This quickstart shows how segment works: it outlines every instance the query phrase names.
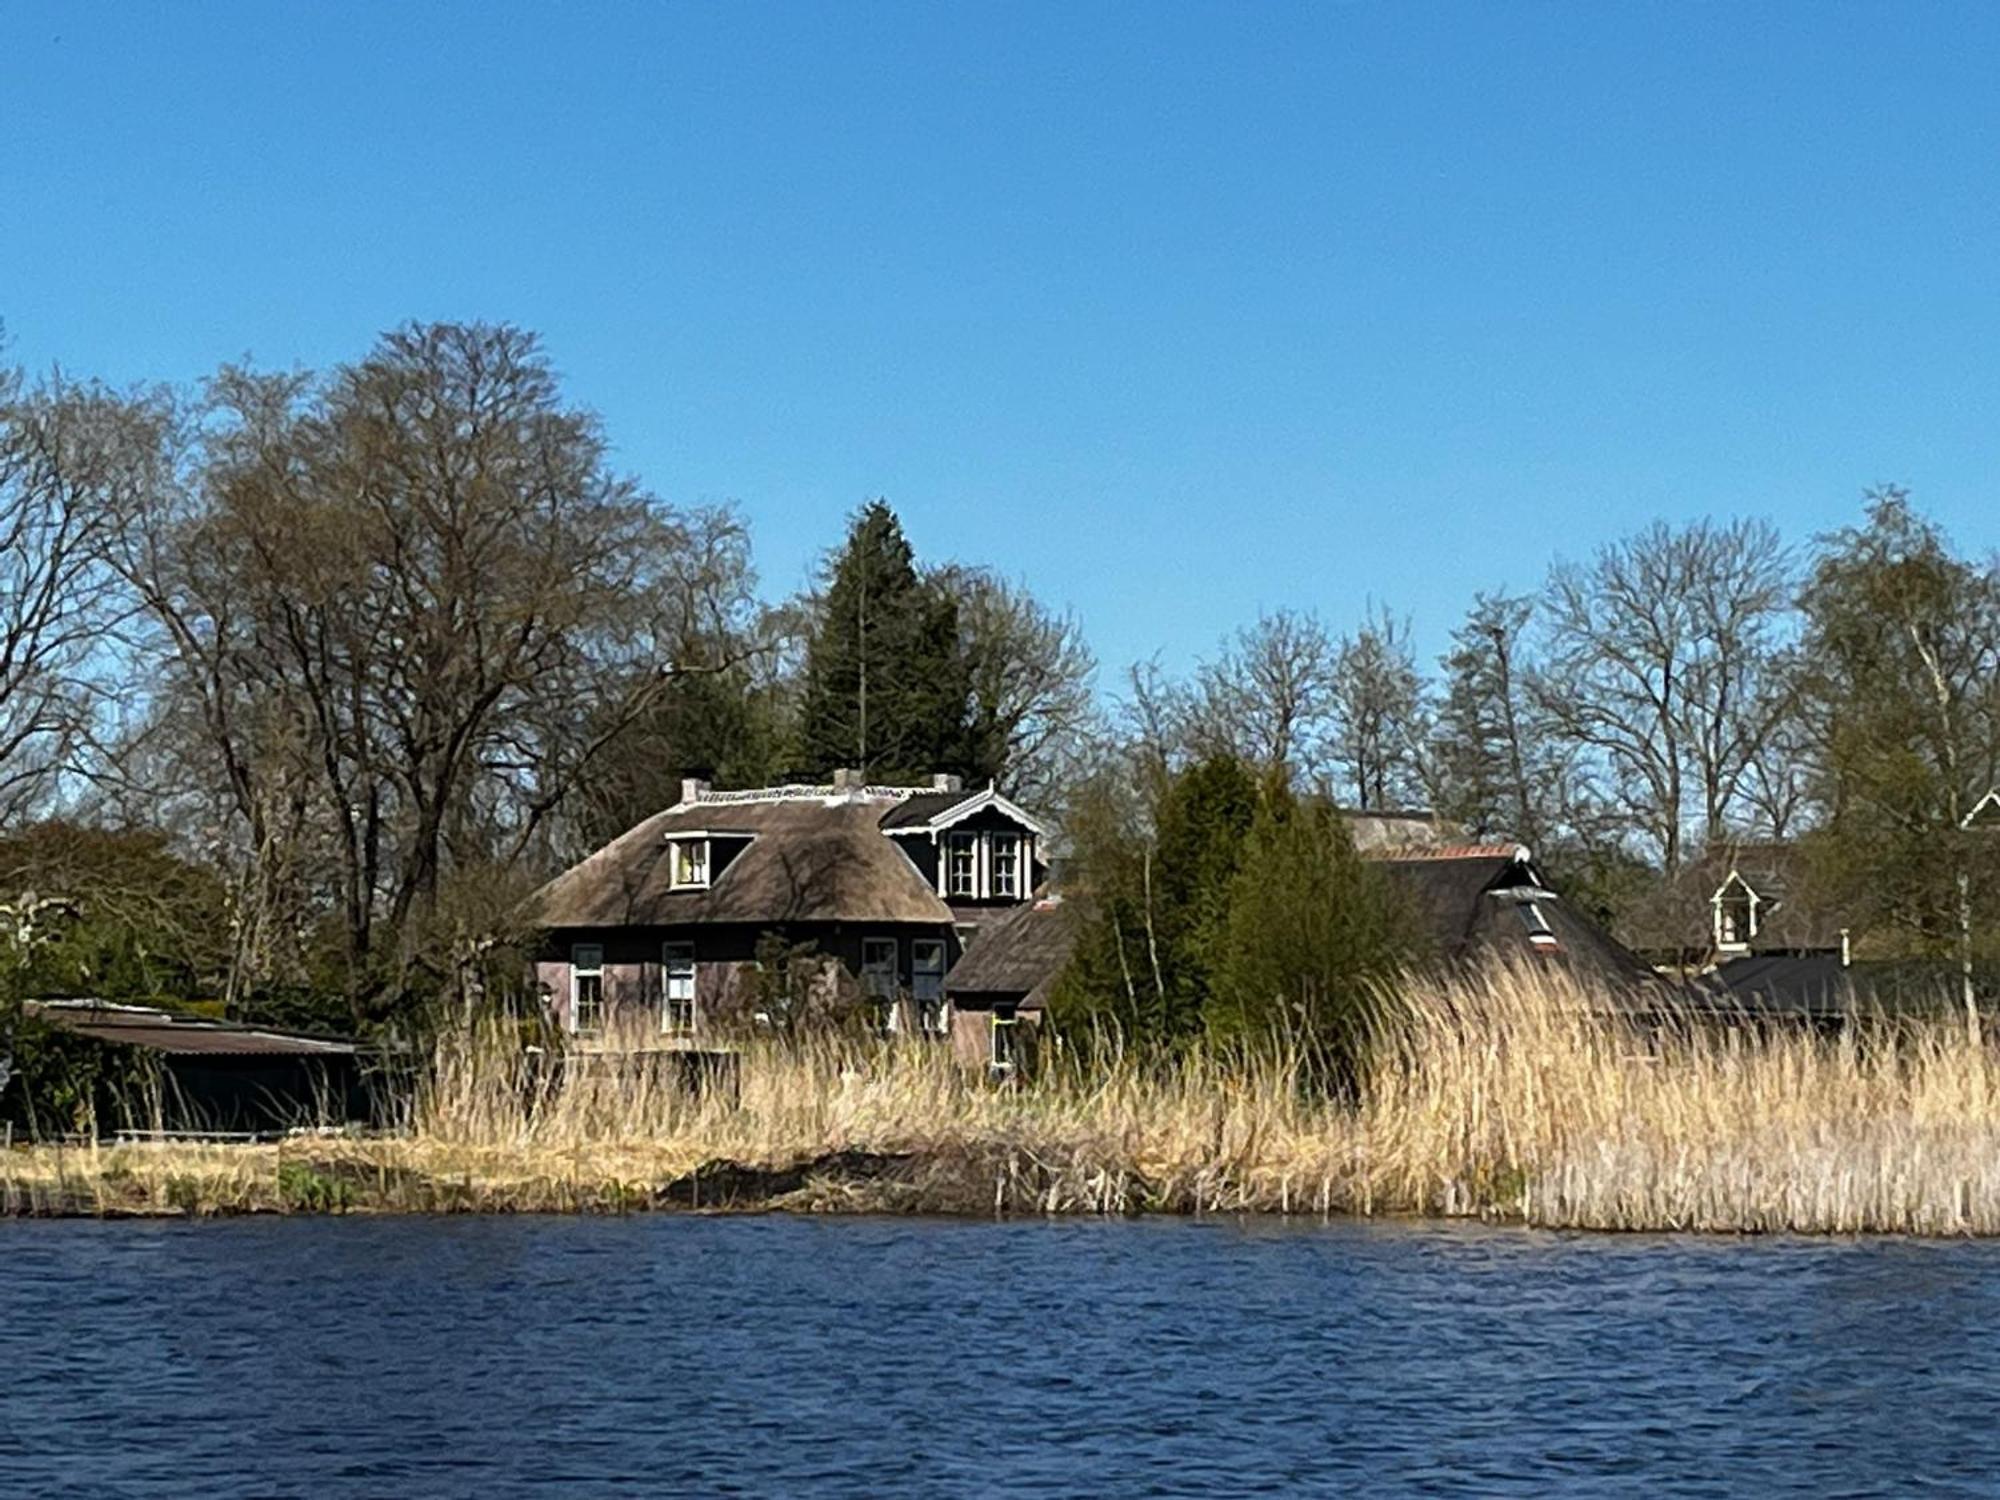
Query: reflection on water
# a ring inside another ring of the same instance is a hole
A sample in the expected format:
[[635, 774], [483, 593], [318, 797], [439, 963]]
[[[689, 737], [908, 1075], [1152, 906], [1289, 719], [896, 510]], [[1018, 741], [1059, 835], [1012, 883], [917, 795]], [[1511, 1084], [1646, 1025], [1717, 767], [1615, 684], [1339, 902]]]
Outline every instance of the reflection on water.
[[780, 1495], [1511, 1494], [2000, 1494], [1990, 1421], [2000, 1406], [2000, 1244], [1592, 1238], [1470, 1228], [1162, 1222], [1014, 1223], [664, 1216], [632, 1219], [272, 1220], [198, 1224], [0, 1223], [0, 1494], [304, 1496], [750, 1493]]

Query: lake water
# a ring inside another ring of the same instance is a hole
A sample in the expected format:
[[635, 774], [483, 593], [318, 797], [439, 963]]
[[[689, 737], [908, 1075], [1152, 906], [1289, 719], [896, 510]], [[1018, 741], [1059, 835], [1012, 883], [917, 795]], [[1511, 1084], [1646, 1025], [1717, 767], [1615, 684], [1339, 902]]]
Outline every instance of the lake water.
[[0, 1494], [363, 1496], [691, 1494], [848, 1495], [1485, 1494], [2000, 1494], [2000, 1244], [1596, 1238], [1460, 1227], [1151, 1222], [969, 1223], [902, 1219], [658, 1218], [300, 1219], [187, 1223], [0, 1222]]

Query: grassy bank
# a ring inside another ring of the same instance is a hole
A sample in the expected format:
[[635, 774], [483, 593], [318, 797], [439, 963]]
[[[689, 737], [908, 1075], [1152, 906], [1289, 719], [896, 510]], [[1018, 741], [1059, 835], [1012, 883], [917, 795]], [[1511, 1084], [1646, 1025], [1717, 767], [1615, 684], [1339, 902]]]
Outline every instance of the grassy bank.
[[277, 1146], [31, 1148], [0, 1157], [0, 1207], [14, 1212], [167, 1213], [278, 1211], [617, 1211], [662, 1207], [1037, 1213], [1449, 1214], [1565, 1228], [2000, 1234], [2000, 1078], [1993, 1053], [1951, 1022], [1864, 1026], [1837, 1040], [1790, 1034], [1767, 1040], [1701, 1026], [1641, 1032], [1606, 1015], [1561, 983], [1501, 974], [1480, 985], [1424, 989], [1390, 1027], [1355, 1104], [1339, 1104], [1298, 1087], [1294, 1061], [1196, 1059], [1164, 1072], [1126, 1061], [1087, 1071], [1057, 1060], [1021, 1089], [990, 1089], [933, 1048], [818, 1041], [748, 1050], [737, 1094], [691, 1097], [659, 1076], [606, 1067], [578, 1071], [562, 1086], [535, 1075], [498, 1032], [447, 1039], [406, 1135], [376, 1139], [299, 1138]]

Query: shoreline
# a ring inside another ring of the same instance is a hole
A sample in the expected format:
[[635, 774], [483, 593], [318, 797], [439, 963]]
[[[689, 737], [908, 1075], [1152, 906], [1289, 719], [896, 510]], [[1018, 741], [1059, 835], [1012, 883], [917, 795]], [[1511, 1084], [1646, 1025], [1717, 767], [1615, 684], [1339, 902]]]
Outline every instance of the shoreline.
[[1586, 1215], [1546, 1216], [1516, 1194], [1475, 1194], [1468, 1184], [1447, 1184], [1437, 1201], [1360, 1203], [1343, 1194], [1280, 1191], [1275, 1201], [1244, 1196], [1238, 1184], [1149, 1177], [1134, 1171], [1100, 1173], [1097, 1201], [1079, 1201], [1060, 1192], [1065, 1170], [1017, 1147], [980, 1152], [837, 1148], [775, 1164], [710, 1157], [689, 1168], [648, 1178], [533, 1169], [546, 1163], [487, 1161], [482, 1172], [427, 1162], [420, 1142], [385, 1139], [288, 1144], [19, 1146], [0, 1159], [0, 1219], [197, 1220], [248, 1217], [416, 1217], [470, 1215], [624, 1216], [637, 1214], [895, 1216], [993, 1220], [1060, 1219], [1212, 1218], [1368, 1222], [1427, 1221], [1611, 1236], [2000, 1239], [1971, 1216], [1925, 1224], [1823, 1222], [1808, 1214], [1771, 1211], [1691, 1222], [1597, 1221]]

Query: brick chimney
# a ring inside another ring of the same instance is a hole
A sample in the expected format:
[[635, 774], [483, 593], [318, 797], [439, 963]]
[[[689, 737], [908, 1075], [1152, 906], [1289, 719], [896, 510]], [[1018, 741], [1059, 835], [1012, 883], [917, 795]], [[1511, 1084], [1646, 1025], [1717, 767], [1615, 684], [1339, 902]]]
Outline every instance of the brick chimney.
[[860, 769], [842, 767], [833, 772], [833, 786], [836, 791], [856, 791], [862, 789], [865, 784], [865, 775]]
[[685, 805], [697, 802], [701, 796], [710, 790], [710, 782], [701, 778], [688, 777], [681, 781], [680, 805]]
[[963, 780], [960, 775], [951, 773], [935, 773], [931, 779], [932, 790], [955, 793], [963, 790]]

